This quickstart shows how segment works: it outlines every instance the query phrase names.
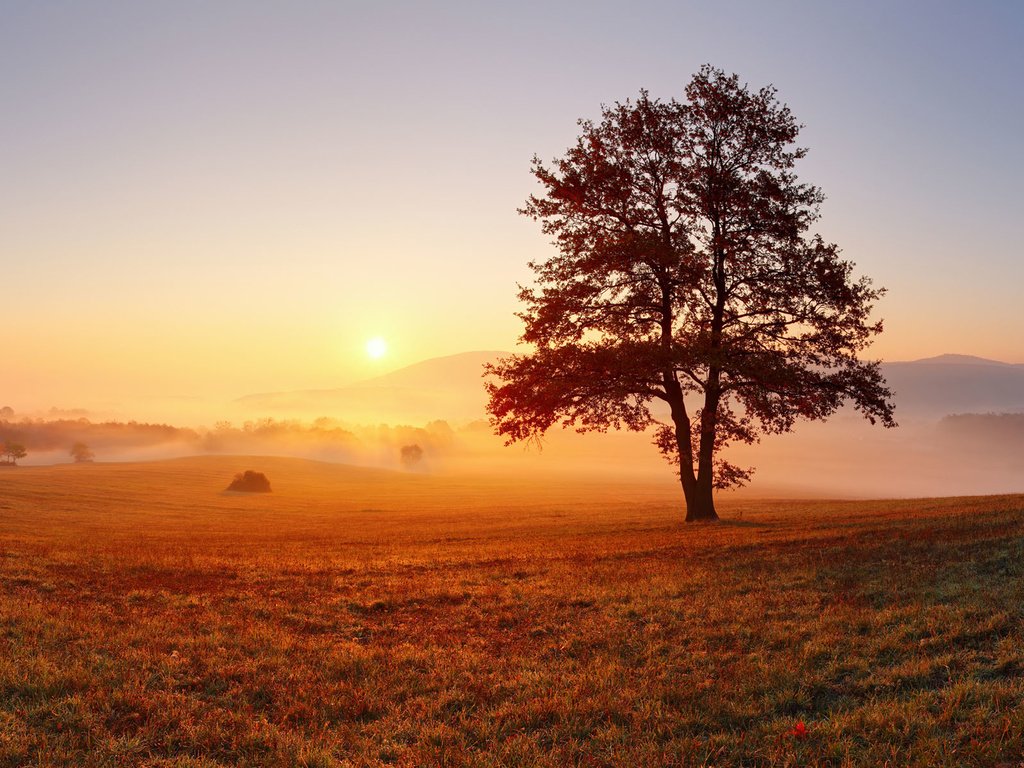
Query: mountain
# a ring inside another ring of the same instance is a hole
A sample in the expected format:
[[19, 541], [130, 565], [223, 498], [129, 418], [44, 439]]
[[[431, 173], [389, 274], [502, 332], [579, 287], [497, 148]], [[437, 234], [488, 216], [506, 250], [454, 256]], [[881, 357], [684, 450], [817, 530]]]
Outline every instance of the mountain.
[[[362, 382], [334, 389], [253, 394], [239, 399], [237, 403], [253, 414], [311, 418], [327, 416], [358, 423], [421, 423], [441, 419], [457, 423], [485, 418], [486, 393], [483, 388], [482, 366], [508, 353], [497, 351], [474, 351], [443, 357], [429, 359]], [[898, 420], [935, 421], [951, 413], [1024, 412], [1024, 365], [1017, 365], [965, 355], [946, 354], [915, 361], [883, 363], [882, 372], [895, 394]]]
[[1012, 367], [1023, 367], [1003, 362], [970, 355], [958, 354], [951, 354], [947, 353], [932, 357], [918, 360], [910, 362], [917, 364], [947, 364], [970, 365]]
[[895, 394], [898, 418], [909, 416], [936, 419], [948, 414], [959, 413], [1012, 412], [1024, 411], [1024, 366], [1000, 362], [971, 356], [948, 354], [916, 361], [884, 363], [881, 371]]
[[482, 389], [482, 369], [484, 365], [495, 361], [509, 353], [500, 351], [473, 351], [453, 355], [428, 359], [364, 381], [356, 386], [363, 387], [405, 387], [436, 390], [462, 386]]
[[354, 384], [334, 389], [253, 394], [238, 399], [236, 403], [249, 411], [295, 417], [312, 417], [327, 416], [356, 423], [423, 423], [434, 420], [464, 422], [485, 418], [486, 394], [483, 385], [483, 366], [507, 353], [496, 351], [474, 351], [454, 355], [430, 359]]

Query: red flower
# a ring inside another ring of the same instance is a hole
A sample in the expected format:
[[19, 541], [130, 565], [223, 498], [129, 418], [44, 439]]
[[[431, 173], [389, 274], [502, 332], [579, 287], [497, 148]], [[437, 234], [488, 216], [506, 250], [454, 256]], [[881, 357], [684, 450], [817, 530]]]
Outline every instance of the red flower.
[[797, 739], [803, 739], [807, 737], [808, 733], [808, 729], [803, 721], [798, 721], [788, 734]]

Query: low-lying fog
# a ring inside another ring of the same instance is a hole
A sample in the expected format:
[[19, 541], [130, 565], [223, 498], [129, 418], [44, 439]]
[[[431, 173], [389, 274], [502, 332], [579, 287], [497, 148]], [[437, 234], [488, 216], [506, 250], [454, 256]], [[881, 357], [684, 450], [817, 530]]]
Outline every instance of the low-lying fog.
[[[556, 481], [561, 474], [629, 477], [666, 485], [677, 483], [675, 472], [652, 446], [649, 435], [632, 433], [578, 434], [570, 430], [553, 430], [541, 446], [504, 446], [484, 419], [484, 395], [479, 376], [480, 364], [496, 353], [469, 353], [421, 363], [354, 387], [312, 392], [272, 393], [238, 398], [200, 427], [194, 417], [181, 426], [136, 422], [83, 411], [56, 411], [31, 414], [0, 412], [0, 441], [20, 442], [29, 452], [22, 465], [71, 462], [70, 447], [77, 442], [85, 443], [99, 461], [139, 461], [199, 454], [281, 455], [409, 471], [443, 473], [526, 473]], [[851, 412], [842, 412], [826, 423], [799, 423], [792, 434], [765, 437], [760, 445], [732, 447], [726, 453], [736, 463], [757, 468], [751, 486], [740, 492], [758, 496], [902, 497], [1024, 492], [1024, 368], [970, 358], [947, 357], [913, 363], [888, 364], [886, 374], [896, 392], [898, 429], [873, 427]]]
[[[559, 474], [632, 477], [658, 483], [675, 483], [674, 470], [659, 456], [647, 435], [631, 433], [581, 434], [561, 430], [552, 432], [541, 447], [516, 445], [506, 448], [483, 421], [453, 427], [441, 420], [423, 426], [345, 425], [325, 419], [312, 423], [266, 420], [201, 429], [121, 422], [94, 422], [83, 420], [0, 422], [0, 437], [24, 444], [30, 454], [19, 463], [25, 465], [71, 462], [70, 447], [77, 442], [85, 443], [99, 461], [140, 461], [199, 454], [281, 455], [410, 471], [445, 473], [527, 473], [546, 476], [556, 483]], [[793, 434], [766, 437], [761, 444], [730, 449], [728, 455], [737, 463], [758, 467], [751, 485], [743, 492], [755, 495], [793, 495], [867, 497], [924, 496], [1024, 492], [1024, 414], [946, 418], [936, 423], [911, 424], [895, 430], [881, 430], [844, 414], [825, 424], [800, 424]]]

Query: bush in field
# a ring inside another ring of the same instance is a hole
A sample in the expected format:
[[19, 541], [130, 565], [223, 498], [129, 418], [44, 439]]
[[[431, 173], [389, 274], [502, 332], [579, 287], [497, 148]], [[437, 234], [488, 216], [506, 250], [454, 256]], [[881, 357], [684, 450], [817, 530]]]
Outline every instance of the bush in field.
[[408, 468], [412, 468], [416, 466], [422, 461], [424, 453], [423, 449], [418, 444], [404, 445], [400, 451], [400, 457], [403, 467]]
[[237, 473], [227, 489], [228, 491], [245, 492], [255, 492], [260, 493], [271, 492], [271, 487], [268, 478], [262, 473], [248, 470], [243, 473]]

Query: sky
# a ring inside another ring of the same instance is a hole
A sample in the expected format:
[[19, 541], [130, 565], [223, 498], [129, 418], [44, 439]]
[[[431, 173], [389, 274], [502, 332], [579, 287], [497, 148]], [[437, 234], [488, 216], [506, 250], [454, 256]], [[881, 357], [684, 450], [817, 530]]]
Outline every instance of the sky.
[[[430, 357], [480, 349], [512, 349], [519, 335], [515, 283], [530, 281], [527, 262], [552, 252], [538, 225], [515, 212], [534, 188], [530, 157], [556, 158], [576, 139], [576, 120], [647, 89], [658, 98], [682, 97], [686, 82], [704, 62], [738, 74], [755, 89], [771, 83], [805, 127], [799, 142], [811, 150], [797, 172], [827, 195], [817, 229], [889, 293], [877, 308], [887, 327], [871, 351], [878, 359], [906, 360], [953, 352], [1024, 363], [1024, 255], [1017, 230], [1022, 217], [1024, 3], [867, 0], [856, 3], [790, 2], [279, 2], [245, 1], [93, 2], [0, 0], [0, 302], [5, 320], [0, 345], [0, 401], [22, 411], [45, 407], [115, 408], [133, 398], [233, 398], [254, 392], [335, 387]], [[388, 352], [374, 359], [365, 351], [372, 338], [384, 339]]]

